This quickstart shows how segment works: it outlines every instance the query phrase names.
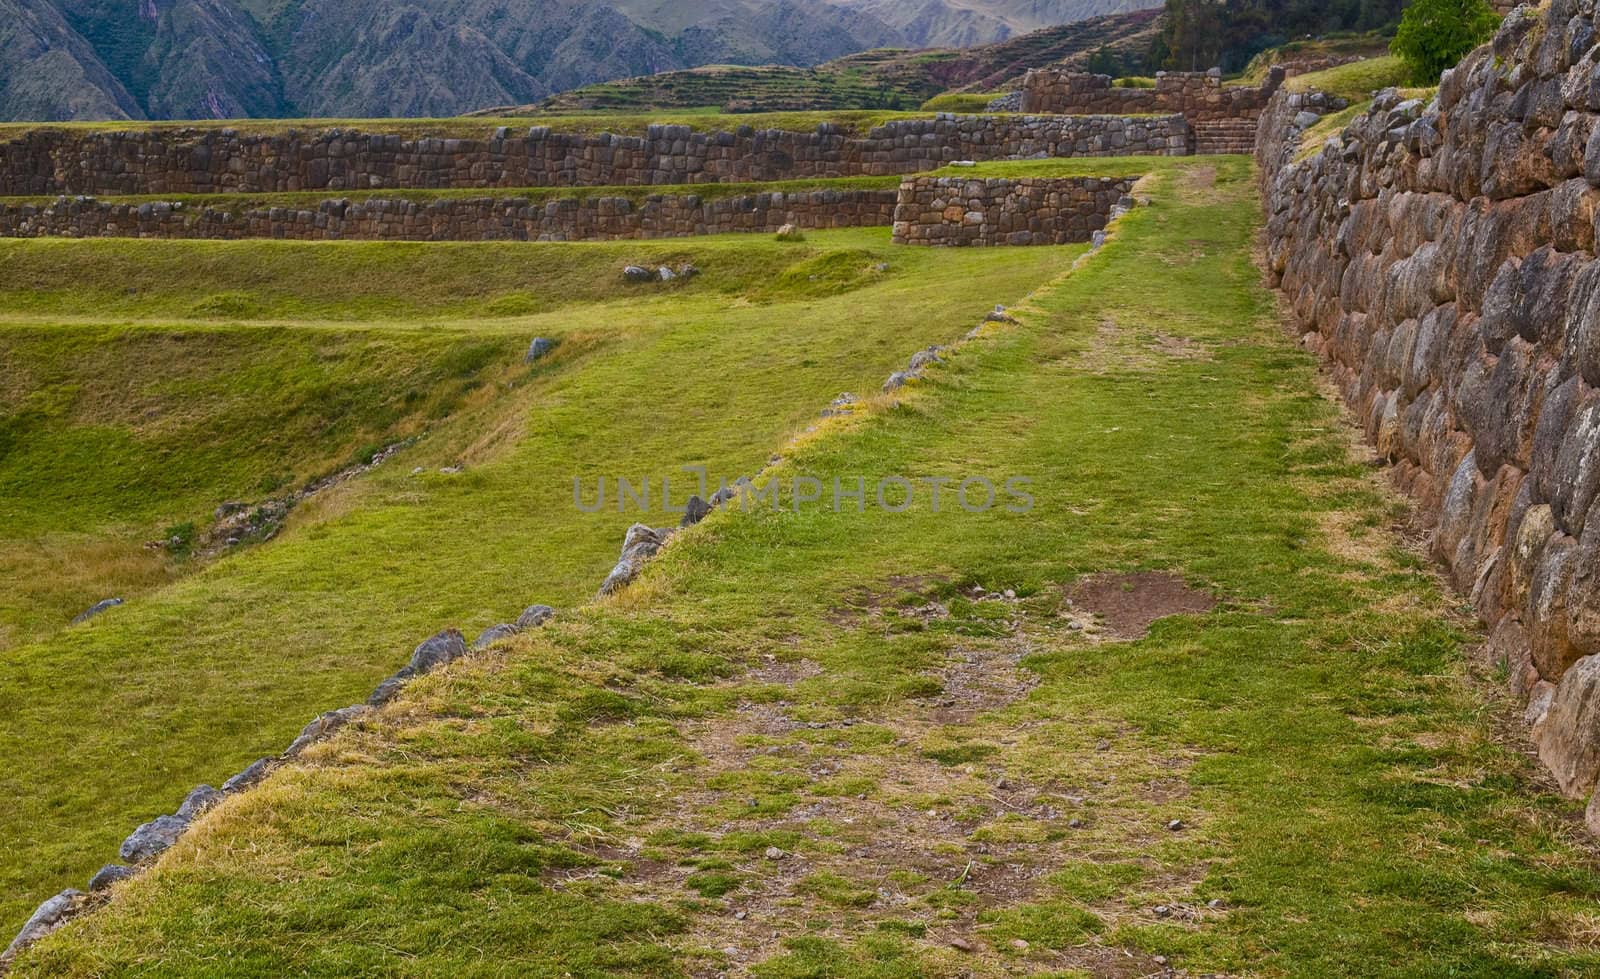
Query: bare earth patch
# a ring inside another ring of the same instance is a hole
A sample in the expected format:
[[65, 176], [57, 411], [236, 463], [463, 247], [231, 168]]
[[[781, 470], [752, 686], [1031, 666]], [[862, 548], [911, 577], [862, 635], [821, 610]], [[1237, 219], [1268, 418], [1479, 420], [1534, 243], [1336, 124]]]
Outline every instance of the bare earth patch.
[[1082, 579], [1071, 588], [1069, 596], [1075, 606], [1090, 611], [1100, 619], [1109, 633], [1119, 638], [1136, 639], [1144, 636], [1153, 622], [1170, 615], [1205, 613], [1216, 606], [1217, 599], [1207, 592], [1189, 587], [1179, 576], [1166, 572], [1142, 572], [1129, 574], [1099, 574]]

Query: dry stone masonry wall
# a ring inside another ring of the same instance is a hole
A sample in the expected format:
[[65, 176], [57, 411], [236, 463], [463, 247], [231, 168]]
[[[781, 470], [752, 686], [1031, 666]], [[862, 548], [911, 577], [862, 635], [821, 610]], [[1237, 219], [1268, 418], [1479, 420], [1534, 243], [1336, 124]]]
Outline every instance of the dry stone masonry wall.
[[1032, 113], [1099, 113], [1121, 115], [1148, 113], [1180, 113], [1187, 121], [1194, 141], [1189, 151], [1200, 154], [1248, 153], [1254, 150], [1257, 121], [1288, 74], [1283, 65], [1271, 68], [1267, 81], [1261, 87], [1223, 86], [1220, 68], [1205, 72], [1159, 72], [1153, 89], [1115, 87], [1110, 76], [1046, 69], [1031, 69], [1023, 78], [1020, 111]]
[[514, 197], [452, 198], [418, 201], [399, 198], [324, 201], [312, 208], [269, 207], [232, 211], [179, 202], [116, 203], [89, 198], [61, 198], [52, 204], [0, 204], [0, 237], [128, 237], [217, 239], [270, 238], [305, 240], [359, 239], [422, 241], [548, 241], [659, 238], [738, 232], [769, 232], [789, 223], [805, 229], [886, 226], [892, 222], [897, 195], [893, 188], [760, 193], [707, 200], [695, 194], [651, 195], [638, 203], [625, 197], [566, 197], [542, 201]]
[[1181, 114], [1156, 117], [970, 115], [940, 114], [932, 118], [895, 120], [857, 136], [827, 122], [806, 133], [739, 126], [735, 131], [697, 132], [684, 125], [652, 125], [644, 136], [558, 133], [540, 126], [514, 134], [503, 126], [486, 139], [416, 138], [341, 130], [250, 135], [231, 129], [160, 129], [119, 132], [37, 129], [0, 143], [0, 196], [55, 195], [139, 195], [512, 187], [656, 185], [889, 175], [923, 171], [961, 160], [1149, 154], [1182, 155], [1189, 151], [1189, 128]]
[[894, 215], [894, 241], [899, 244], [997, 246], [1089, 242], [1110, 220], [1114, 207], [1131, 205], [1132, 179], [1090, 178], [972, 178], [919, 176], [903, 178]]
[[1600, 499], [1600, 262], [1595, 255], [1600, 189], [1600, 51], [1596, 45], [1595, 0], [1552, 0], [1541, 10], [1519, 6], [1492, 41], [1445, 75], [1436, 98], [1428, 104], [1385, 91], [1343, 131], [1307, 158], [1297, 159], [1296, 138], [1323, 107], [1281, 92], [1262, 119], [1259, 159], [1269, 215], [1267, 261], [1311, 347], [1320, 351], [1370, 437], [1432, 523], [1432, 547], [1492, 630], [1489, 651], [1508, 667], [1540, 753], [1568, 795], [1589, 799], [1589, 827], [1600, 828]]

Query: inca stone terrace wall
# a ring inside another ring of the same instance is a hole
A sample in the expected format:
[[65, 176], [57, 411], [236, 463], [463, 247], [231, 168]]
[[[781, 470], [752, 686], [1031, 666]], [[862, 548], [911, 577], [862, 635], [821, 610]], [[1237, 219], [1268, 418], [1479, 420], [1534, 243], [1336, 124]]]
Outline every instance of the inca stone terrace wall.
[[858, 136], [827, 123], [808, 133], [740, 127], [732, 132], [696, 132], [684, 125], [653, 125], [644, 136], [557, 133], [543, 126], [516, 133], [502, 127], [485, 139], [411, 138], [337, 130], [252, 135], [229, 129], [153, 129], [116, 132], [38, 129], [0, 143], [0, 196], [241, 193], [330, 190], [617, 186], [756, 181], [899, 174], [927, 170], [960, 160], [1188, 153], [1189, 131], [1183, 116], [1150, 117], [969, 115], [941, 114], [933, 118], [892, 121]]
[[893, 188], [762, 193], [706, 200], [695, 194], [652, 195], [639, 202], [614, 196], [537, 201], [513, 197], [451, 198], [420, 201], [401, 199], [327, 200], [312, 208], [269, 207], [231, 211], [178, 203], [115, 203], [88, 198], [64, 198], [46, 205], [0, 205], [0, 237], [277, 238], [303, 240], [360, 239], [422, 241], [548, 241], [659, 238], [738, 232], [774, 231], [786, 224], [812, 229], [890, 225], [898, 195]]
[[1181, 113], [1187, 121], [1194, 137], [1193, 153], [1251, 153], [1255, 147], [1256, 122], [1288, 74], [1284, 66], [1274, 66], [1262, 87], [1223, 86], [1220, 68], [1203, 73], [1161, 72], [1152, 89], [1114, 87], [1110, 76], [1063, 71], [1058, 69], [1034, 69], [1026, 73], [1022, 84], [1021, 111], [1033, 113], [1101, 113], [1119, 115], [1146, 113]]
[[1014, 179], [917, 176], [903, 179], [894, 216], [894, 241], [899, 244], [992, 246], [1001, 245], [1059, 244], [1089, 241], [1109, 223], [1113, 209], [1120, 205], [1131, 208], [1132, 179], [1086, 178], [1028, 178]]
[[1366, 431], [1432, 524], [1432, 548], [1493, 630], [1488, 650], [1508, 667], [1542, 758], [1570, 796], [1589, 799], [1589, 825], [1600, 828], [1600, 487], [1600, 263], [1595, 254], [1600, 197], [1600, 52], [1596, 48], [1595, 0], [1553, 0], [1541, 11], [1523, 7], [1510, 14], [1495, 39], [1446, 74], [1433, 102], [1405, 101], [1391, 90], [1311, 157], [1297, 162], [1294, 136], [1317, 116], [1303, 97], [1280, 94], [1262, 120], [1260, 159], [1268, 212], [1268, 262], [1312, 348], [1320, 351]]

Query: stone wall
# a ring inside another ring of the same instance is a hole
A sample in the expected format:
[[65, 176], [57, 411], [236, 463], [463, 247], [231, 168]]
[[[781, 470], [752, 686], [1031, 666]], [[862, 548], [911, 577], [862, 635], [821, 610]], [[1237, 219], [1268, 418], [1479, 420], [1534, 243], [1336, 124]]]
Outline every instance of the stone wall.
[[1088, 178], [972, 178], [917, 176], [903, 179], [894, 213], [894, 242], [901, 244], [968, 246], [1060, 244], [1089, 241], [1109, 223], [1114, 207], [1131, 205], [1132, 179]]
[[653, 125], [644, 136], [558, 133], [542, 126], [514, 134], [503, 127], [484, 139], [413, 138], [339, 130], [261, 135], [226, 129], [149, 129], [120, 132], [37, 129], [0, 144], [0, 196], [56, 194], [175, 194], [565, 186], [620, 186], [781, 180], [912, 173], [962, 160], [1143, 154], [1182, 155], [1188, 151], [1189, 129], [1183, 117], [1141, 118], [940, 114], [934, 118], [892, 121], [858, 137], [828, 123], [806, 133], [740, 127], [731, 132], [696, 132], [684, 125]]
[[1303, 98], [1280, 93], [1262, 119], [1259, 158], [1268, 213], [1267, 262], [1311, 348], [1318, 351], [1399, 484], [1414, 495], [1431, 527], [1431, 547], [1492, 630], [1488, 651], [1508, 668], [1542, 758], [1571, 797], [1589, 799], [1589, 825], [1600, 828], [1600, 499], [1600, 261], [1596, 257], [1596, 218], [1600, 209], [1600, 53], [1595, 44], [1595, 0], [1551, 0], [1541, 12], [1525, 7], [1511, 13], [1494, 40], [1447, 73], [1433, 102], [1405, 101], [1392, 90], [1310, 157], [1297, 160], [1296, 137], [1316, 114]]
[[454, 198], [420, 201], [402, 199], [326, 200], [313, 209], [274, 207], [233, 212], [179, 203], [114, 203], [88, 198], [62, 198], [50, 205], [0, 205], [0, 237], [128, 237], [218, 239], [273, 238], [304, 240], [353, 239], [426, 241], [449, 240], [476, 241], [502, 240], [545, 241], [659, 238], [722, 233], [774, 231], [786, 223], [809, 229], [890, 225], [898, 195], [891, 188], [754, 194], [707, 200], [695, 194], [652, 195], [637, 203], [625, 197], [562, 198], [542, 202], [512, 197]]
[[1110, 76], [1037, 68], [1024, 75], [1020, 110], [1032, 113], [1104, 113], [1123, 116], [1144, 113], [1179, 113], [1185, 117], [1194, 135], [1194, 153], [1246, 153], [1254, 149], [1255, 123], [1287, 75], [1285, 67], [1274, 66], [1262, 87], [1223, 86], [1220, 68], [1203, 73], [1162, 72], [1157, 75], [1154, 88], [1116, 88]]

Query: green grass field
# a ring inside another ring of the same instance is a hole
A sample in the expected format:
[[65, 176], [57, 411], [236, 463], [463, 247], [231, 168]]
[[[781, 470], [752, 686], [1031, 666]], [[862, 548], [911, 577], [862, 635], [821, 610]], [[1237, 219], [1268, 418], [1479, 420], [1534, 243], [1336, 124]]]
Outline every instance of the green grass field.
[[[408, 288], [406, 315], [372, 311], [382, 288], [352, 273], [348, 308], [298, 270], [254, 286], [270, 336], [391, 334], [503, 345], [474, 375], [487, 380], [389, 464], [300, 515], [282, 538], [196, 570], [90, 625], [0, 654], [6, 760], [0, 832], [7, 920], [109, 859], [122, 832], [286, 741], [313, 712], [357, 700], [423, 636], [451, 622], [473, 630], [543, 600], [563, 610], [550, 626], [412, 684], [404, 698], [212, 812], [149, 872], [18, 960], [17, 976], [622, 975], [899, 976], [1161, 974], [1528, 976], [1595, 971], [1600, 877], [1575, 804], [1559, 799], [1509, 735], [1496, 681], [1471, 666], [1472, 629], [1422, 560], [1392, 530], [1406, 519], [1318, 384], [1315, 361], [1288, 338], [1250, 256], [1260, 211], [1246, 159], [1205, 158], [1148, 163], [1150, 205], [1129, 215], [1105, 249], [1073, 268], [1083, 249], [897, 250], [880, 230], [671, 244], [707, 275], [643, 301], [606, 284], [521, 316], [449, 311], [448, 291]], [[768, 480], [949, 478], [937, 513], [923, 482], [904, 513], [875, 505], [722, 511], [679, 536], [621, 596], [590, 601], [632, 515], [575, 511], [571, 477], [673, 475], [688, 463]], [[470, 246], [489, 290], [542, 291], [510, 276], [615, 269], [626, 246]], [[913, 350], [960, 337], [997, 301], [1021, 322], [988, 325], [925, 379], [847, 419], [816, 416], [841, 389], [868, 396]], [[972, 477], [1029, 479], [1029, 512], [955, 506], [952, 487]], [[94, 329], [96, 302], [61, 299], [16, 318], [30, 331]], [[378, 248], [304, 248], [284, 269], [383, 265]], [[1217, 603], [1117, 635], [1123, 616], [1166, 612], [1178, 580]], [[128, 242], [81, 260], [180, 265], [175, 244]], [[194, 320], [152, 290], [145, 329], [192, 330]], [[526, 372], [515, 353], [535, 333], [562, 339], [553, 361]], [[1073, 162], [1038, 161], [1009, 172], [1070, 172]], [[311, 301], [323, 312], [287, 325]]]

